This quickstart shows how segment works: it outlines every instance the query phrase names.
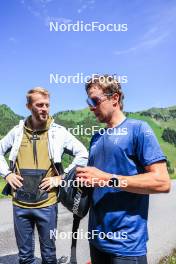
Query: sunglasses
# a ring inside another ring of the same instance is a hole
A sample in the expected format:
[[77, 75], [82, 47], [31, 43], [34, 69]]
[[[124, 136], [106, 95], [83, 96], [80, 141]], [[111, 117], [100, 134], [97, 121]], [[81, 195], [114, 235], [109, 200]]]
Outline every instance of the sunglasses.
[[112, 93], [105, 93], [107, 94], [103, 94], [102, 96], [97, 96], [93, 98], [88, 97], [86, 101], [87, 103], [90, 107], [94, 107], [98, 106], [102, 102], [108, 99], [106, 98], [105, 100], [101, 99], [102, 97], [107, 96], [112, 96]]

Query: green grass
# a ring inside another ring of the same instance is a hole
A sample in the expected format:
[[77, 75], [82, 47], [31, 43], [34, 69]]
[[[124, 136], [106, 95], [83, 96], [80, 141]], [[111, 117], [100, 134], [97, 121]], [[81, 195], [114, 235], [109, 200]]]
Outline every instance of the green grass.
[[[160, 145], [164, 153], [167, 157], [168, 159], [171, 163], [172, 168], [175, 168], [176, 170], [176, 158], [175, 160], [176, 154], [176, 147], [175, 149], [174, 145], [168, 143], [163, 140], [162, 137], [161, 138], [164, 128], [160, 126], [157, 122], [149, 117], [140, 115], [140, 114], [135, 113], [128, 116], [131, 118], [138, 119], [146, 121], [152, 128], [158, 139]], [[176, 175], [174, 174], [172, 175], [170, 175], [172, 179], [175, 178], [176, 178]]]
[[166, 256], [160, 260], [158, 264], [176, 264], [176, 249], [174, 249], [172, 253], [170, 255]]
[[6, 183], [6, 181], [1, 178], [0, 179], [0, 198], [4, 198], [4, 194], [3, 196], [2, 193], [1, 193]]
[[156, 121], [158, 124], [164, 128], [169, 128], [175, 130], [176, 130], [176, 123], [175, 119], [171, 119], [173, 120], [168, 120], [167, 122], [160, 120], [162, 121]]
[[[166, 142], [162, 139], [162, 135], [163, 131], [166, 126], [167, 122], [159, 122], [152, 118], [148, 116], [144, 116], [139, 113], [133, 113], [128, 116], [129, 117], [146, 121], [152, 128], [154, 131], [157, 137], [163, 151], [171, 163], [171, 167], [176, 169], [176, 158], [175, 160], [176, 154], [176, 149], [173, 145]], [[90, 112], [88, 108], [85, 109], [76, 111], [62, 112], [58, 115], [60, 119], [69, 121], [71, 120], [76, 122], [80, 122], [83, 121], [89, 114], [93, 119], [93, 114], [91, 113]], [[169, 109], [175, 109], [175, 105], [174, 107], [166, 109], [154, 109], [153, 107], [152, 111], [156, 112], [159, 111], [164, 112], [162, 113], [168, 112]], [[168, 123], [173, 129], [176, 128], [175, 122], [173, 120], [169, 120]], [[171, 179], [176, 177], [176, 175], [171, 175]]]
[[83, 121], [83, 120], [88, 117], [87, 116], [91, 115], [92, 116], [94, 115], [90, 112], [89, 108], [85, 108], [85, 109], [73, 111], [65, 111], [57, 113], [53, 116], [54, 118], [57, 117], [62, 120], [72, 121], [76, 123], [79, 122]]
[[[163, 120], [158, 121], [148, 116], [144, 116], [139, 113], [132, 113], [127, 116], [130, 118], [138, 119], [146, 121], [152, 128], [157, 137], [163, 151], [167, 157], [171, 164], [171, 168], [175, 168], [175, 174], [170, 175], [171, 179], [176, 179], [176, 149], [173, 145], [166, 142], [161, 138], [164, 128], [169, 127], [175, 129], [176, 129], [176, 125], [175, 120], [168, 120], [167, 122], [161, 121]], [[87, 119], [89, 116], [90, 122], [89, 126], [90, 124], [94, 125], [94, 123], [100, 126], [100, 127], [104, 127], [104, 124], [101, 124], [94, 120], [95, 119], [94, 115], [90, 112], [89, 108], [84, 109], [76, 111], [68, 111], [62, 112], [55, 114], [55, 117], [58, 117], [58, 119], [73, 122], [73, 124], [81, 124], [84, 120], [85, 119], [84, 127], [86, 127], [87, 123]], [[176, 107], [175, 106], [167, 109], [160, 109], [154, 108], [150, 110], [153, 112], [162, 112], [163, 114], [167, 114], [168, 110], [171, 109], [175, 109]], [[85, 137], [80, 137], [80, 140], [88, 147], [89, 145], [90, 137], [87, 137], [83, 136]], [[0, 179], [0, 198], [4, 197], [1, 193], [2, 190], [5, 185], [5, 181], [1, 178]], [[63, 164], [65, 168], [71, 161], [69, 157], [65, 156], [64, 159]], [[0, 134], [0, 138], [2, 137]]]
[[163, 141], [161, 137], [163, 131], [163, 127], [162, 129], [157, 123], [156, 125], [156, 122], [149, 117], [140, 115], [140, 114], [135, 113], [133, 114], [129, 114], [129, 116], [128, 117], [136, 119], [144, 120], [145, 121], [151, 126], [155, 133], [160, 143], [161, 142]]

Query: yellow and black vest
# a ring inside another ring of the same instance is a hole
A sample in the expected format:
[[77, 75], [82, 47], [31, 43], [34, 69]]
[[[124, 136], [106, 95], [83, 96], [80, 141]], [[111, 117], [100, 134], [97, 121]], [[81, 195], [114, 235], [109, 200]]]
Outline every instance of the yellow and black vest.
[[[57, 203], [57, 192], [58, 188], [54, 188], [47, 193], [42, 193], [42, 199], [33, 199], [33, 198], [35, 191], [41, 192], [38, 187], [42, 178], [39, 172], [42, 172], [44, 177], [53, 177], [57, 175], [57, 173], [49, 157], [48, 148], [48, 130], [52, 120], [50, 116], [48, 120], [45, 128], [41, 130], [33, 131], [31, 124], [31, 117], [29, 117], [25, 123], [23, 137], [18, 154], [16, 162], [16, 173], [22, 176], [26, 184], [25, 188], [28, 191], [23, 192], [19, 190], [17, 192], [13, 192], [13, 204], [21, 207], [28, 208], [40, 208], [48, 206]], [[24, 196], [28, 196], [31, 188], [33, 192], [32, 195], [32, 199], [26, 200]], [[31, 180], [29, 180], [29, 176], [31, 176]], [[23, 177], [23, 172], [25, 177]]]

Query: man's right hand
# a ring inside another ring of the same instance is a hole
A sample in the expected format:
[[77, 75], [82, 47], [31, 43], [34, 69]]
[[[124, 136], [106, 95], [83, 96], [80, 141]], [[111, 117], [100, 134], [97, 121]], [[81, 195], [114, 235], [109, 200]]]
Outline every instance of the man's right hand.
[[11, 186], [14, 190], [15, 190], [23, 185], [22, 183], [23, 179], [21, 176], [14, 173], [10, 173], [6, 178], [6, 180]]

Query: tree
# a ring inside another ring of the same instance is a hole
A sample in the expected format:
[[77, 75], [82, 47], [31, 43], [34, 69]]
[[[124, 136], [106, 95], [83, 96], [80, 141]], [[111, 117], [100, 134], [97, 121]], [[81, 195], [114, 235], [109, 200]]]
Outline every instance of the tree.
[[176, 147], [176, 131], [169, 128], [165, 128], [167, 129], [164, 129], [162, 136], [163, 139], [167, 142], [175, 145]]

